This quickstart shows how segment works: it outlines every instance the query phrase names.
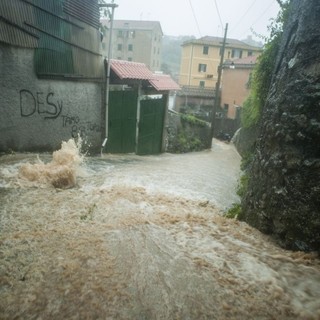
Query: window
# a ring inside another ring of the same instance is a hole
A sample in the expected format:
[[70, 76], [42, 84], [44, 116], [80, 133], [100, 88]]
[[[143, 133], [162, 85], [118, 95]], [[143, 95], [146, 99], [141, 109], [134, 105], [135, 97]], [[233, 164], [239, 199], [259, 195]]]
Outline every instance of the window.
[[242, 55], [243, 51], [239, 49], [232, 49], [231, 58], [242, 58]]
[[205, 88], [205, 81], [200, 81], [199, 84], [200, 89], [201, 88]]
[[117, 49], [119, 50], [117, 51], [122, 51], [122, 44], [118, 44]]
[[128, 61], [132, 61], [132, 57], [128, 57]]
[[203, 48], [203, 54], [208, 55], [209, 50], [209, 46], [206, 46], [206, 44]]
[[206, 69], [207, 65], [205, 64], [199, 64], [198, 67], [198, 72], [206, 72]]
[[118, 30], [118, 37], [122, 38], [123, 37], [123, 33], [122, 30]]
[[251, 56], [253, 56], [253, 52], [252, 51], [248, 51], [248, 57]]
[[132, 44], [128, 44], [128, 51], [133, 51], [133, 45]]

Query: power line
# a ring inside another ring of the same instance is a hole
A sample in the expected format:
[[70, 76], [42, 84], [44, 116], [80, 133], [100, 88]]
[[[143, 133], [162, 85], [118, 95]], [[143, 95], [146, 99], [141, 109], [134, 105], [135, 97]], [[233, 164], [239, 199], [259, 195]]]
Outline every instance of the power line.
[[268, 6], [256, 20], [252, 23], [251, 27], [265, 15], [275, 3], [276, 2], [272, 1], [271, 2]]
[[236, 23], [232, 28], [231, 32], [232, 31], [240, 24], [240, 23], [250, 10], [256, 2], [258, 0], [254, 0], [245, 12]]
[[214, 0], [214, 2], [216, 9], [220, 22], [222, 29], [223, 30], [224, 29], [224, 25], [221, 18], [220, 12], [218, 7], [217, 2], [218, 1]]
[[268, 12], [275, 3], [274, 0], [268, 5], [268, 6], [251, 25], [249, 29], [246, 30], [246, 32], [250, 30], [254, 30], [253, 28], [256, 23]]
[[191, 0], [189, 0], [189, 2], [193, 15], [198, 31], [198, 32], [201, 38], [201, 33], [198, 21], [196, 16], [195, 13], [194, 9], [192, 5]]

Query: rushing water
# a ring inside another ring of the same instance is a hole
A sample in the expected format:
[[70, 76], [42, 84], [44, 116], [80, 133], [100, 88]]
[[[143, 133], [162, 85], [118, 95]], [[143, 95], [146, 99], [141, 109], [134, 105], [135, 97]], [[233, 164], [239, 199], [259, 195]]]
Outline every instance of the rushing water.
[[297, 319], [320, 319], [320, 262], [314, 255], [287, 251], [278, 247], [267, 237], [244, 223], [223, 218], [222, 211], [238, 200], [235, 189], [239, 175], [240, 158], [232, 146], [215, 141], [210, 151], [179, 155], [164, 154], [157, 156], [114, 155], [86, 158], [79, 153], [79, 146], [71, 140], [62, 144], [62, 149], [51, 155], [20, 154], [0, 156], [0, 319]]

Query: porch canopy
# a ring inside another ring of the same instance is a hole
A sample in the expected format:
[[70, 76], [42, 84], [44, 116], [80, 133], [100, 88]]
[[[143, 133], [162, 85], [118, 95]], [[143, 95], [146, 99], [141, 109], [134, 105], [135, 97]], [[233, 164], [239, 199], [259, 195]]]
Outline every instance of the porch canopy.
[[176, 90], [180, 90], [179, 85], [168, 75], [158, 73], [154, 73], [143, 63], [135, 62], [120, 60], [111, 60], [111, 84], [122, 84], [133, 85], [141, 82], [142, 86], [146, 89], [151, 89], [157, 93], [167, 91]]

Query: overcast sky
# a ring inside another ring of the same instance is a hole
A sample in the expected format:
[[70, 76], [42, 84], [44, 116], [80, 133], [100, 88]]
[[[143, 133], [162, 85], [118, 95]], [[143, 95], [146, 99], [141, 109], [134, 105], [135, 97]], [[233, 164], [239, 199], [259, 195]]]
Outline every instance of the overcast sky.
[[258, 40], [251, 32], [251, 28], [258, 34], [268, 35], [267, 27], [271, 18], [275, 18], [279, 10], [279, 6], [276, 0], [113, 0], [119, 7], [115, 9], [115, 19], [138, 20], [152, 20], [160, 22], [165, 35], [193, 35], [198, 38], [205, 35], [216, 36], [222, 36], [226, 23], [228, 23], [228, 38], [244, 39], [249, 35]]

